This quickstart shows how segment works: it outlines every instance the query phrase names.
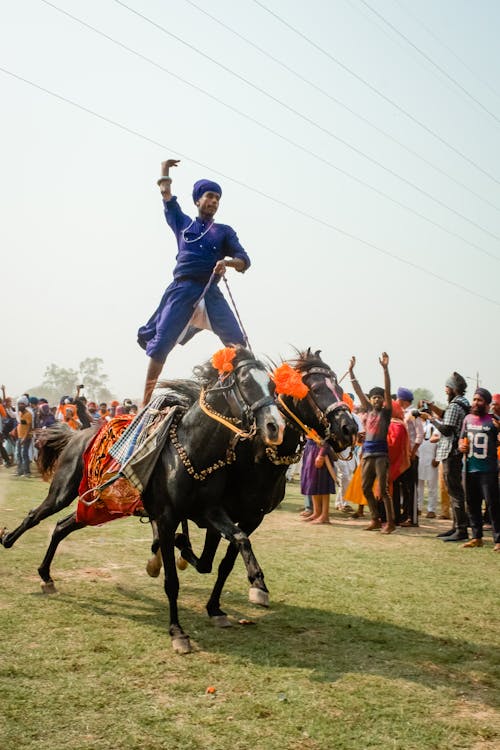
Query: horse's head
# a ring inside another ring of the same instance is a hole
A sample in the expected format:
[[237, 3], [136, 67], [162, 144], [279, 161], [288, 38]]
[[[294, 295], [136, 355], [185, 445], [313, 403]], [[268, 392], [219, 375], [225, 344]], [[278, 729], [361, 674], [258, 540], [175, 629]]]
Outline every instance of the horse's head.
[[256, 359], [252, 352], [242, 347], [226, 347], [216, 353], [211, 361], [212, 367], [216, 374], [216, 381], [205, 391], [220, 403], [226, 406], [225, 411], [229, 410], [229, 416], [249, 434], [257, 432], [266, 445], [278, 445], [282, 443], [285, 421], [275, 402], [273, 394], [274, 386], [263, 363]]
[[282, 396], [283, 399], [302, 424], [314, 429], [322, 439], [327, 440], [337, 453], [354, 445], [358, 428], [347, 404], [343, 399], [344, 393], [338, 382], [335, 374], [327, 364], [320, 358], [320, 351], [313, 352], [309, 349], [305, 352], [300, 352], [295, 360], [291, 363], [295, 371], [300, 375], [302, 388], [294, 395]]

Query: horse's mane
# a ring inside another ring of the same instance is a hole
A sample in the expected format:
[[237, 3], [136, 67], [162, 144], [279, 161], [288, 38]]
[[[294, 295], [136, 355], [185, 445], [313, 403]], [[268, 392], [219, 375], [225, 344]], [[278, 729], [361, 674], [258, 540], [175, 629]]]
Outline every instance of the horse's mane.
[[179, 379], [175, 380], [165, 380], [159, 381], [155, 389], [155, 395], [161, 395], [164, 399], [164, 406], [173, 406], [180, 405], [188, 408], [199, 399], [200, 391], [200, 384], [194, 380], [184, 379]]
[[[219, 374], [218, 370], [214, 368], [210, 360], [198, 366], [193, 369], [194, 376], [201, 386], [206, 387], [214, 386], [219, 378]], [[241, 360], [250, 360], [255, 361], [256, 357], [251, 351], [240, 345], [234, 347], [236, 350], [236, 356], [234, 360], [234, 364], [238, 364]]]
[[[194, 379], [185, 379], [165, 380], [159, 381], [156, 388], [166, 392], [161, 394], [165, 399], [166, 405], [175, 405], [179, 404], [188, 407], [199, 399], [200, 391], [202, 387], [209, 388], [216, 384], [219, 378], [219, 374], [218, 370], [214, 368], [210, 359], [204, 363], [193, 368]], [[236, 352], [235, 363], [245, 359], [255, 360], [253, 353], [241, 346], [236, 346]]]
[[331, 369], [322, 359], [320, 355], [321, 354], [321, 350], [312, 351], [309, 347], [306, 351], [302, 351], [295, 349], [297, 356], [288, 361], [289, 363], [300, 372], [306, 371], [312, 367], [321, 367]]

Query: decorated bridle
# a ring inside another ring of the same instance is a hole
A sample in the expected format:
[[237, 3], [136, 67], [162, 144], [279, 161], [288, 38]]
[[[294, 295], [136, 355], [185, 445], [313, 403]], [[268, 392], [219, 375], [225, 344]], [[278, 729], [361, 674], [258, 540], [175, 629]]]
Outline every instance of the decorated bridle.
[[[339, 387], [335, 373], [330, 368], [313, 365], [300, 372], [287, 363], [283, 364], [275, 369], [271, 377], [275, 383], [276, 399], [280, 407], [299, 427], [306, 437], [313, 440], [319, 445], [323, 445], [331, 436], [331, 426], [328, 416], [335, 412], [350, 411], [347, 400], [339, 394]], [[324, 410], [320, 409], [311, 394], [310, 390], [305, 381], [310, 376], [315, 374], [325, 375], [328, 380], [327, 384], [337, 400], [331, 404]], [[305, 398], [308, 402], [322, 427], [326, 428], [323, 439], [315, 430], [304, 423], [298, 416], [285, 402], [283, 397], [287, 395], [300, 400]], [[335, 453], [335, 459], [347, 460], [353, 456], [343, 457]]]
[[[237, 374], [242, 368], [249, 366], [267, 372], [263, 364], [253, 359], [244, 359], [232, 365], [237, 352], [233, 347], [225, 347], [214, 354], [211, 361], [214, 368], [219, 371], [219, 377], [216, 384], [210, 388], [200, 388], [199, 406], [205, 414], [215, 421], [223, 425], [234, 433], [227, 449], [225, 459], [219, 459], [209, 466], [199, 470], [195, 469], [185, 449], [177, 437], [177, 424], [172, 425], [169, 435], [172, 444], [175, 448], [188, 474], [198, 481], [203, 481], [214, 472], [233, 463], [236, 459], [235, 447], [238, 441], [254, 438], [257, 429], [255, 415], [262, 408], [276, 404], [274, 398], [267, 394], [252, 403], [248, 403], [239, 385]], [[208, 403], [206, 398], [208, 393], [215, 393], [222, 394], [228, 403], [235, 400], [241, 417], [229, 417], [220, 413]]]
[[[254, 359], [244, 359], [233, 365], [233, 361], [236, 355], [236, 350], [232, 347], [225, 347], [214, 354], [212, 358], [212, 364], [219, 372], [218, 382], [211, 388], [202, 388], [200, 392], [199, 405], [203, 412], [216, 421], [224, 425], [237, 434], [239, 439], [250, 439], [256, 434], [256, 423], [255, 416], [260, 409], [275, 404], [274, 399], [269, 393], [249, 404], [242, 391], [236, 374], [243, 368], [249, 366], [267, 373], [265, 366], [260, 362]], [[223, 394], [229, 404], [231, 400], [235, 402], [242, 417], [227, 417], [221, 414], [208, 404], [206, 397], [210, 393]], [[247, 425], [245, 429], [238, 427], [239, 423]]]

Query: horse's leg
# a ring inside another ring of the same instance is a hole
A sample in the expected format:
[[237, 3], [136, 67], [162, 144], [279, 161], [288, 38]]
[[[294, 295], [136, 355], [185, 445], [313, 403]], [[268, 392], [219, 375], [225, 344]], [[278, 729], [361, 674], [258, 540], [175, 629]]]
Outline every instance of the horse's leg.
[[259, 525], [260, 521], [255, 521], [255, 524], [247, 525], [248, 534], [244, 529], [233, 523], [225, 511], [221, 508], [214, 507], [207, 510], [206, 516], [214, 528], [225, 538], [234, 545], [241, 554], [247, 571], [247, 575], [251, 586], [249, 596], [250, 602], [264, 606], [269, 606], [269, 594], [264, 579], [264, 574], [254, 554], [248, 535]]
[[30, 510], [28, 514], [22, 522], [17, 528], [10, 532], [5, 529], [0, 530], [0, 544], [7, 548], [12, 547], [19, 537], [31, 528], [37, 525], [46, 518], [58, 512], [71, 504], [71, 503], [78, 494], [78, 488], [81, 477], [81, 472], [75, 470], [68, 481], [68, 475], [66, 471], [57, 473], [51, 483], [47, 497], [37, 508]]
[[183, 654], [190, 653], [192, 649], [190, 643], [189, 636], [185, 634], [179, 622], [178, 613], [178, 604], [179, 582], [175, 560], [175, 548], [174, 541], [176, 524], [163, 518], [158, 521], [158, 527], [160, 546], [164, 567], [164, 590], [169, 602], [170, 616], [170, 621], [169, 632], [172, 642], [173, 649], [178, 653]]
[[[217, 579], [209, 599], [206, 606], [207, 612], [213, 623], [218, 627], [226, 627], [231, 624], [227, 617], [225, 612], [221, 609], [220, 602], [221, 595], [226, 581], [233, 569], [239, 550], [235, 544], [231, 543], [228, 547], [226, 553], [219, 566], [218, 571]], [[267, 589], [265, 591], [260, 588], [255, 588], [252, 586], [249, 591], [249, 600], [253, 603], [263, 606], [269, 606], [269, 595]], [[248, 536], [260, 525], [261, 519], [252, 524], [243, 525], [243, 529]]]
[[[201, 556], [197, 557], [192, 548], [188, 533], [184, 533], [184, 529], [187, 529], [183, 522], [183, 533], [176, 534], [175, 539], [175, 545], [180, 551], [180, 560], [190, 564], [201, 574], [210, 573], [212, 569], [213, 560], [221, 538], [219, 533], [213, 529], [207, 529], [203, 550]], [[181, 569], [185, 569], [179, 565], [178, 559], [177, 565]]]
[[42, 579], [41, 585], [43, 593], [56, 593], [56, 589], [50, 574], [50, 566], [58, 546], [60, 542], [75, 530], [85, 527], [87, 524], [76, 521], [76, 514], [75, 512], [61, 520], [56, 525], [50, 543], [43, 560], [38, 570], [39, 574]]
[[226, 613], [221, 608], [220, 603], [220, 599], [224, 585], [234, 566], [239, 550], [236, 545], [230, 544], [223, 559], [219, 565], [217, 579], [206, 606], [207, 613], [215, 627], [230, 627], [231, 623]]
[[162, 560], [157, 522], [151, 519], [151, 525], [153, 536], [153, 541], [151, 547], [152, 555], [148, 561], [146, 567], [147, 574], [151, 577], [158, 577], [162, 566]]

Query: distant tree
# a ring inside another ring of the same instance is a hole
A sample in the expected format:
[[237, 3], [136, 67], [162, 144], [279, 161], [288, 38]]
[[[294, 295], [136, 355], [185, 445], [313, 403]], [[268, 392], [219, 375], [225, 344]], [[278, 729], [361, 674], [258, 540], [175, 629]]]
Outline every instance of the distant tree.
[[31, 391], [39, 397], [45, 397], [52, 403], [58, 403], [61, 397], [66, 396], [73, 396], [76, 390], [76, 386], [78, 382], [78, 372], [71, 368], [63, 368], [53, 363], [46, 368], [42, 385]]
[[102, 372], [103, 360], [97, 356], [93, 358], [87, 358], [80, 362], [79, 367], [81, 379], [81, 383], [85, 385], [85, 391], [88, 398], [93, 400], [98, 403], [103, 401], [107, 402], [113, 398], [112, 394], [108, 388], [107, 384], [109, 379], [107, 374]]
[[111, 400], [113, 395], [107, 386], [108, 377], [102, 370], [103, 360], [95, 356], [95, 358], [87, 358], [79, 363], [79, 370], [61, 367], [53, 363], [48, 366], [45, 371], [43, 381], [40, 385], [30, 388], [28, 393], [45, 398], [53, 405], [57, 404], [63, 396], [75, 396], [77, 384], [85, 384], [85, 393], [88, 399], [98, 402]]

